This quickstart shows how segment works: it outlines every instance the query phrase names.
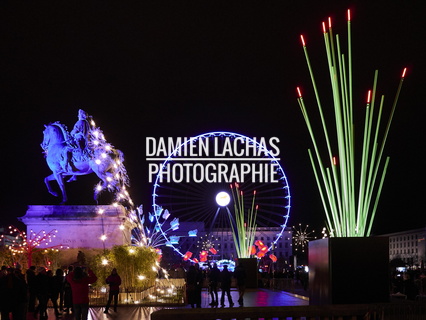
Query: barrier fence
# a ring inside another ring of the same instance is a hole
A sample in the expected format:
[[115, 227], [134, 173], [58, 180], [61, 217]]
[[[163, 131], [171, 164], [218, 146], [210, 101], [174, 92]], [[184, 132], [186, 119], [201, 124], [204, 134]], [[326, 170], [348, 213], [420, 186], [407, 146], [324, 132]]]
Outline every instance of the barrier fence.
[[386, 304], [346, 305], [305, 306], [264, 307], [224, 308], [200, 309], [165, 309], [154, 311], [151, 315], [151, 320], [174, 320], [178, 319], [193, 320], [228, 320], [232, 319], [241, 320], [265, 320], [269, 319], [286, 320], [422, 320], [426, 319], [426, 306], [425, 302], [419, 301], [414, 302], [402, 302]]

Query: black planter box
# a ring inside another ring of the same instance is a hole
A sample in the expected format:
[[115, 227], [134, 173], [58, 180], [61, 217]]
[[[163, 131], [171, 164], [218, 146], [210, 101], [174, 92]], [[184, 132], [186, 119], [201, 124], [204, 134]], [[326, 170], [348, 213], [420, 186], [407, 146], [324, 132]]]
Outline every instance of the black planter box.
[[257, 288], [258, 286], [258, 263], [257, 258], [238, 258], [237, 260], [237, 264], [241, 263], [244, 267], [246, 274], [246, 278], [245, 282], [246, 284], [246, 288]]
[[356, 304], [389, 302], [390, 298], [389, 283], [389, 237], [350, 237], [348, 238], [327, 238], [309, 242], [309, 296], [311, 305], [338, 304]]

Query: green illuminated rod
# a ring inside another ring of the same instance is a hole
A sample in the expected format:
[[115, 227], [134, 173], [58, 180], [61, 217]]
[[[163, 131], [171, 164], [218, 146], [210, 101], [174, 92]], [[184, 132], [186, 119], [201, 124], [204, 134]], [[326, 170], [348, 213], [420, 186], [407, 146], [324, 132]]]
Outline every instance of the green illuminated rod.
[[236, 183], [231, 186], [234, 203], [235, 219], [235, 224], [230, 214], [229, 217], [233, 235], [233, 238], [238, 258], [250, 258], [251, 254], [251, 247], [254, 243], [255, 236], [257, 227], [256, 222], [258, 207], [255, 203], [256, 191], [254, 191], [252, 200], [251, 201], [251, 206], [248, 211], [246, 217], [244, 205], [244, 193], [239, 189], [239, 185]]
[[[347, 58], [341, 51], [340, 38], [337, 33], [334, 37], [330, 17], [327, 24], [323, 22], [323, 31], [332, 95], [335, 134], [331, 140], [329, 133], [314, 75], [311, 65], [304, 37], [301, 36], [302, 44], [313, 87], [325, 142], [324, 147], [326, 151], [325, 156], [320, 152], [302, 95], [298, 86], [298, 102], [305, 120], [313, 145], [313, 150], [308, 150], [315, 177], [326, 216], [327, 226], [332, 236], [343, 237], [361, 237], [370, 235], [385, 177], [389, 162], [389, 157], [382, 161], [383, 153], [386, 141], [406, 72], [406, 67], [402, 74], [386, 127], [381, 129], [384, 96], [381, 96], [378, 110], [375, 110], [376, 92], [379, 71], [375, 70], [372, 89], [368, 91], [365, 110], [365, 119], [362, 143], [362, 148], [360, 156], [355, 152], [355, 134], [353, 116], [352, 61], [351, 24], [350, 9], [347, 15], [348, 40], [347, 45], [348, 53]], [[360, 161], [360, 166], [355, 160]]]

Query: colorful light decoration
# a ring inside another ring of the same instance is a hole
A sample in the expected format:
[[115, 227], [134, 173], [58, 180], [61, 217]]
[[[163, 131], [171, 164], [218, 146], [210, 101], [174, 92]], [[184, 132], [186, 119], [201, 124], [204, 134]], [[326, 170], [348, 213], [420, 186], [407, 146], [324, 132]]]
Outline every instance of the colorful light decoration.
[[[115, 171], [105, 178], [108, 182], [106, 187], [109, 191], [114, 193], [115, 197], [115, 202], [127, 203], [132, 207], [134, 204], [127, 190], [127, 186], [129, 185], [129, 180], [126, 169], [123, 164], [124, 160], [123, 153], [119, 150], [115, 149], [110, 143], [108, 143], [102, 131], [96, 124], [91, 115], [90, 125], [91, 127], [88, 133], [87, 146], [91, 153], [91, 157], [98, 166], [106, 165], [106, 161], [110, 161], [109, 156], [114, 159], [113, 167]], [[94, 189], [96, 198], [105, 188], [102, 182], [99, 182]]]
[[189, 260], [192, 256], [193, 253], [189, 251], [188, 251], [184, 254], [183, 259], [185, 261]]
[[231, 215], [229, 218], [236, 251], [238, 258], [249, 258], [251, 253], [251, 245], [253, 244], [257, 226], [256, 223], [256, 219], [259, 206], [255, 205], [256, 191], [254, 191], [251, 203], [251, 208], [248, 210], [246, 218], [244, 206], [244, 193], [239, 189], [239, 185], [236, 183], [230, 186], [231, 188], [234, 204], [235, 226]]
[[201, 251], [199, 255], [200, 257], [200, 262], [204, 262], [207, 261], [208, 252], [204, 250], [202, 251]]
[[[48, 232], [42, 230], [37, 233], [31, 230], [29, 235], [15, 227], [9, 225], [9, 234], [15, 237], [12, 241], [12, 244], [7, 246], [13, 255], [21, 254], [25, 254], [27, 256], [27, 260], [28, 268], [32, 265], [32, 254], [37, 251], [49, 249], [67, 249], [68, 247], [61, 244], [55, 245], [50, 245], [52, 238], [55, 238], [58, 231], [55, 229]], [[40, 248], [40, 246], [44, 246], [44, 248]]]
[[[376, 91], [378, 75], [378, 71], [374, 72], [373, 89], [368, 92], [365, 111], [365, 120], [360, 167], [356, 165], [355, 135], [353, 110], [351, 20], [351, 14], [348, 9], [347, 16], [348, 40], [348, 55], [342, 55], [338, 34], [334, 38], [330, 17], [328, 21], [328, 27], [323, 23], [323, 32], [333, 96], [337, 145], [333, 150], [327, 128], [318, 91], [307, 50], [306, 40], [301, 36], [302, 45], [311, 79], [320, 116], [327, 151], [325, 156], [321, 156], [300, 88], [297, 88], [298, 101], [314, 146], [315, 160], [311, 150], [308, 150], [311, 163], [326, 216], [328, 230], [333, 230], [333, 236], [342, 237], [361, 237], [370, 235], [389, 161], [388, 156], [383, 166], [382, 161], [382, 155], [406, 71], [403, 71], [384, 134], [380, 143], [378, 142], [384, 98], [382, 95], [377, 115], [375, 113]], [[328, 159], [324, 164], [323, 159]]]
[[[132, 232], [132, 243], [139, 246], [149, 246], [154, 248], [158, 248], [163, 245], [172, 246], [180, 241], [178, 236], [170, 237], [170, 241], [166, 241], [163, 235], [160, 231], [159, 220], [154, 217], [157, 216], [162, 216], [164, 220], [163, 221], [163, 225], [171, 215], [168, 210], [164, 210], [160, 207], [157, 207], [157, 211], [153, 213], [148, 212], [147, 214], [144, 214], [142, 205], [140, 205], [133, 213], [134, 220], [137, 224], [137, 228]], [[172, 227], [176, 228], [180, 227], [178, 221], [170, 222], [171, 227], [166, 231], [170, 231]]]
[[314, 231], [315, 230], [309, 231], [308, 230], [309, 225], [306, 225], [304, 229], [302, 229], [302, 224], [301, 226], [300, 222], [297, 230], [293, 225], [293, 228], [294, 232], [293, 237], [295, 251], [299, 251], [304, 252], [310, 240], [315, 239], [317, 238], [313, 236], [310, 236]]

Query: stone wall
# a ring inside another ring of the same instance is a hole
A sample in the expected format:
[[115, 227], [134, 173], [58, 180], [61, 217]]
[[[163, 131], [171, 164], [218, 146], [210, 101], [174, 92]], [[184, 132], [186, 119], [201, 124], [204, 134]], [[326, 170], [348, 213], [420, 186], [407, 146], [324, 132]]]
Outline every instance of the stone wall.
[[[48, 245], [44, 244], [39, 245], [42, 248], [57, 245], [63, 245], [72, 248], [110, 248], [116, 245], [130, 244], [130, 239], [132, 226], [127, 217], [127, 211], [123, 206], [101, 205], [97, 206], [91, 205], [29, 205], [25, 216], [19, 219], [27, 226], [27, 235], [32, 230], [36, 233], [57, 230], [56, 235]], [[106, 236], [105, 240], [100, 239], [102, 235]], [[103, 213], [99, 214], [99, 209], [103, 209]]]

